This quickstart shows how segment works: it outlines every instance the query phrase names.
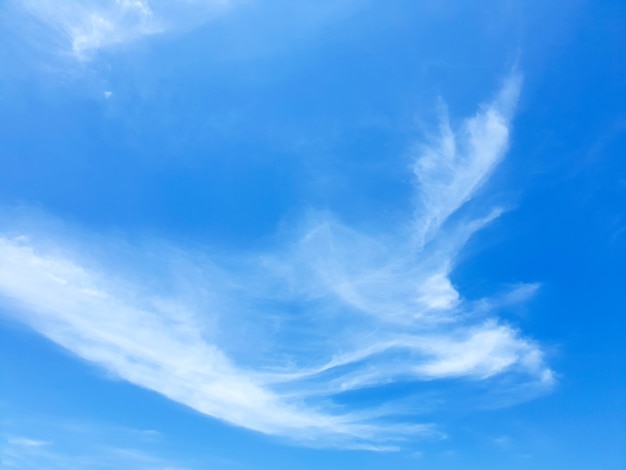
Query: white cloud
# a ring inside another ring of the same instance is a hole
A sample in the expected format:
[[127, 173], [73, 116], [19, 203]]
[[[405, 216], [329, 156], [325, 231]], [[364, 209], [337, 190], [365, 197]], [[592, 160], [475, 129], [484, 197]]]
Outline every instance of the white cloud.
[[[50, 0], [25, 0], [19, 4], [36, 18], [51, 28], [67, 41], [70, 52], [80, 60], [88, 59], [98, 50], [134, 41], [145, 36], [161, 33], [182, 27], [193, 18], [197, 21], [202, 18], [208, 18], [218, 9], [222, 9], [231, 2], [221, 0], [191, 1], [176, 0], [172, 2], [161, 0], [97, 0], [86, 2], [79, 0], [66, 0], [62, 2]], [[192, 13], [186, 12], [191, 9]]]
[[155, 299], [144, 300], [142, 306], [137, 306], [115, 294], [115, 288], [105, 276], [86, 269], [65, 258], [42, 254], [22, 241], [0, 239], [0, 289], [20, 310], [21, 319], [41, 333], [85, 359], [100, 365], [123, 379], [158, 392], [207, 414], [226, 421], [263, 432], [304, 438], [308, 433], [315, 439], [319, 434], [353, 438], [371, 438], [379, 431], [375, 425], [352, 422], [348, 416], [335, 416], [292, 405], [251, 377], [251, 373], [234, 365], [219, 348], [203, 339], [201, 324], [195, 322], [183, 309], [171, 310], [162, 308]]
[[[431, 387], [436, 394], [438, 380], [488, 381], [506, 375], [507, 384], [520, 383], [526, 397], [550, 387], [554, 379], [537, 344], [497, 318], [496, 305], [525, 299], [535, 287], [518, 287], [505, 300], [483, 301], [478, 314], [475, 303], [466, 301], [450, 280], [456, 256], [467, 239], [501, 213], [496, 210], [480, 218], [460, 217], [453, 223], [447, 219], [473, 197], [502, 156], [508, 142], [510, 114], [520, 81], [512, 77], [494, 103], [486, 105], [455, 134], [446, 126], [440, 141], [422, 149], [415, 166], [422, 209], [418, 219], [406, 221], [429, 243], [417, 244], [406, 235], [406, 227], [389, 228], [381, 235], [358, 232], [324, 215], [312, 216], [303, 235], [277, 252], [231, 257], [220, 267], [196, 261], [170, 263], [182, 285], [166, 294], [144, 279], [143, 283], [124, 281], [127, 269], [137, 269], [141, 279], [141, 263], [119, 270], [70, 249], [71, 243], [56, 242], [65, 249], [50, 249], [50, 244], [25, 237], [0, 237], [0, 295], [14, 306], [15, 315], [34, 329], [83, 358], [136, 385], [150, 389], [208, 415], [250, 429], [291, 438], [312, 445], [328, 445], [389, 450], [398, 438], [433, 432], [432, 426], [412, 424], [410, 408], [386, 403], [385, 385], [400, 381]], [[380, 387], [380, 406], [361, 408], [341, 400], [346, 391]], [[167, 265], [167, 250], [155, 250]], [[197, 253], [188, 258], [201, 259]]]
[[67, 39], [71, 52], [81, 59], [86, 59], [95, 51], [101, 48], [118, 44], [138, 38], [145, 35], [157, 33], [162, 30], [159, 20], [155, 17], [147, 1], [143, 0], [100, 0], [92, 2], [84, 2], [73, 0], [61, 3], [45, 0], [27, 0], [21, 4], [27, 11]]
[[517, 364], [527, 369], [534, 374], [541, 374], [545, 369], [534, 345], [520, 338], [518, 334], [508, 327], [489, 322], [465, 333], [463, 338], [435, 338], [424, 342], [424, 346], [427, 352], [432, 354], [432, 361], [417, 369], [422, 373], [433, 378], [470, 375], [480, 378], [486, 378], [502, 372]]
[[451, 128], [445, 108], [442, 106], [440, 134], [431, 144], [417, 146], [416, 150], [418, 155], [413, 168], [419, 184], [419, 194], [421, 201], [420, 211], [417, 221], [417, 233], [419, 241], [423, 243], [431, 239], [440, 227], [455, 211], [472, 198], [504, 156], [508, 146], [509, 130], [509, 122], [518, 97], [521, 79], [517, 76], [512, 76], [507, 81], [499, 95], [494, 102], [482, 107], [476, 115], [463, 121], [459, 129], [455, 131]]

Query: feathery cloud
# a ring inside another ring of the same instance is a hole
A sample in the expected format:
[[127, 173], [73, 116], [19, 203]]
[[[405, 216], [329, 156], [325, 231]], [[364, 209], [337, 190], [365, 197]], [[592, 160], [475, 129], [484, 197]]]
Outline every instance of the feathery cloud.
[[[416, 423], [413, 409], [387, 402], [386, 386], [401, 382], [436, 391], [440, 381], [488, 382], [496, 389], [498, 376], [523, 386], [527, 396], [548, 389], [555, 381], [538, 345], [498, 318], [498, 301], [482, 303], [480, 309], [465, 299], [450, 280], [456, 256], [470, 236], [500, 214], [498, 208], [480, 216], [450, 219], [482, 186], [506, 151], [512, 112], [519, 89], [520, 79], [512, 76], [494, 102], [484, 105], [455, 132], [446, 122], [438, 141], [422, 146], [414, 166], [420, 210], [402, 226], [374, 234], [356, 231], [326, 215], [312, 216], [302, 234], [279, 250], [252, 255], [233, 255], [221, 263], [194, 264], [187, 270], [179, 264], [177, 276], [190, 279], [184, 294], [165, 297], [149, 286], [130, 281], [111, 267], [96, 266], [90, 258], [68, 248], [54, 251], [35, 238], [0, 236], [0, 294], [19, 320], [87, 361], [99, 365], [116, 376], [229, 423], [273, 435], [284, 436], [306, 444], [389, 450], [409, 436], [435, 433], [433, 425]], [[377, 389], [377, 405], [360, 406], [345, 399], [347, 393]], [[533, 287], [516, 288], [505, 301], [522, 300], [533, 292]], [[420, 243], [407, 234], [407, 227], [416, 233]]]
[[188, 18], [187, 10], [193, 10], [195, 19], [209, 17], [218, 9], [222, 9], [231, 2], [224, 0], [213, 0], [186, 2], [181, 1], [167, 2], [160, 0], [99, 0], [87, 2], [72, 0], [61, 3], [49, 0], [26, 0], [20, 4], [26, 11], [45, 24], [67, 41], [71, 53], [80, 60], [88, 59], [98, 50], [134, 41], [142, 37], [165, 32], [185, 26], [179, 23], [178, 19], [184, 23]]

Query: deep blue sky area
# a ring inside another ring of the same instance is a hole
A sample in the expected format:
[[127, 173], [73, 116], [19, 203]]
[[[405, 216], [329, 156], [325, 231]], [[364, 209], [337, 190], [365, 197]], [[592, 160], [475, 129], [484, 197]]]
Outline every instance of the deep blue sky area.
[[554, 468], [620, 470], [626, 468], [626, 8], [624, 1], [591, 2], [350, 0], [292, 1], [9, 0], [0, 5], [0, 469], [303, 469], [546, 470]]

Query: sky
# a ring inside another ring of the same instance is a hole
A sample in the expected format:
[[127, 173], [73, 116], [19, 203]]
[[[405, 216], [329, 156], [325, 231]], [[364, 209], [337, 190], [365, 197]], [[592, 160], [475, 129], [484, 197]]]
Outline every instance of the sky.
[[414, 0], [326, 0], [296, 2], [285, 0], [6, 0], [0, 4], [0, 467], [20, 469], [369, 469], [480, 470], [626, 469], [626, 3], [615, 0], [562, 2]]

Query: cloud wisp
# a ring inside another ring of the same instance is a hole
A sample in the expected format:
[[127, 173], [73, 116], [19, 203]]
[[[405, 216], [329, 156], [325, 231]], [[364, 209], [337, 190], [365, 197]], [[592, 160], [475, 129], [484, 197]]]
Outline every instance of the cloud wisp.
[[[268, 434], [286, 437], [307, 445], [389, 450], [415, 435], [437, 434], [437, 425], [423, 424], [423, 411], [394, 400], [393, 386], [402, 383], [409, 394], [426, 390], [436, 394], [439, 387], [479, 383], [497, 388], [500, 379], [536, 394], [551, 387], [554, 380], [540, 347], [497, 316], [498, 301], [473, 302], [466, 300], [449, 279], [457, 256], [467, 239], [500, 214], [497, 208], [476, 216], [451, 217], [476, 195], [506, 151], [511, 119], [520, 84], [518, 77], [508, 79], [500, 94], [454, 131], [445, 121], [439, 139], [419, 147], [414, 164], [418, 208], [404, 225], [374, 234], [357, 231], [326, 215], [311, 215], [300, 236], [271, 252], [224, 256], [211, 262], [173, 263], [176, 278], [186, 280], [177, 294], [165, 295], [148, 282], [125, 281], [117, 270], [102, 267], [58, 241], [56, 250], [32, 237], [4, 235], [0, 240], [0, 295], [9, 312], [49, 339], [120, 378], [229, 423]], [[536, 287], [517, 286], [506, 302], [525, 299]]]
[[187, 27], [189, 23], [197, 22], [210, 17], [218, 11], [227, 7], [230, 2], [226, 0], [180, 1], [171, 2], [160, 0], [99, 0], [87, 2], [72, 0], [61, 3], [49, 0], [26, 0], [20, 3], [21, 7], [60, 36], [67, 45], [67, 50], [80, 60], [89, 59], [99, 50], [135, 41], [143, 37]]
[[[5, 468], [44, 468], [52, 470], [65, 470], [75, 468], [94, 469], [117, 468], [149, 469], [160, 468], [197, 468], [191, 467], [187, 463], [183, 466], [152, 452], [148, 449], [116, 446], [102, 443], [102, 435], [95, 439], [93, 435], [85, 437], [84, 429], [82, 434], [71, 432], [73, 443], [79, 442], [79, 452], [73, 452], [68, 449], [67, 443], [37, 440], [24, 437], [10, 436], [0, 440], [0, 467]], [[106, 436], [107, 441], [111, 440], [110, 436]], [[64, 434], [69, 431], [64, 429]], [[143, 444], [139, 442], [134, 444]]]
[[509, 124], [517, 101], [520, 88], [520, 77], [513, 74], [505, 84], [493, 103], [484, 107], [474, 116], [465, 120], [460, 128], [455, 132], [451, 129], [445, 106], [441, 106], [440, 133], [432, 142], [418, 146], [416, 150], [419, 154], [414, 166], [414, 171], [419, 184], [418, 189], [420, 200], [417, 219], [417, 235], [423, 244], [436, 234], [441, 225], [476, 193], [505, 155], [509, 139]]

